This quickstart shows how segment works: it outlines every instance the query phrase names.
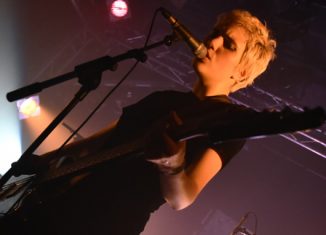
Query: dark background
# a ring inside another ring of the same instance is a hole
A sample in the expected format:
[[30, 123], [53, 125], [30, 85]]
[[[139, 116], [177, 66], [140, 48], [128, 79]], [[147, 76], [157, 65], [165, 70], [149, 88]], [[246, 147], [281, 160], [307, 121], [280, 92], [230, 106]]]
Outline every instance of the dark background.
[[[134, 48], [138, 48], [143, 46], [154, 11], [160, 6], [167, 8], [200, 39], [204, 38], [212, 26], [218, 13], [235, 8], [247, 9], [257, 16], [269, 26], [278, 42], [277, 57], [265, 74], [258, 78], [253, 87], [242, 91], [232, 97], [233, 101], [261, 110], [267, 108], [281, 109], [286, 106], [299, 111], [304, 107], [312, 108], [318, 106], [326, 107], [326, 69], [325, 65], [326, 49], [324, 42], [326, 38], [326, 2], [321, 0], [270, 0], [266, 1], [252, 0], [169, 0], [129, 0], [130, 8], [130, 17], [125, 20], [112, 22], [106, 10], [106, 0], [66, 0], [46, 1], [42, 0], [12, 1], [1, 0], [3, 6], [7, 7], [11, 14], [16, 33], [15, 42], [20, 53], [19, 62], [20, 79], [18, 87], [45, 80], [72, 71], [75, 65], [106, 55], [115, 56]], [[183, 211], [175, 212], [164, 206], [152, 216], [143, 234], [148, 235], [174, 234], [195, 235], [229, 234], [246, 212], [252, 212], [245, 224], [249, 230], [254, 230], [254, 213], [258, 219], [258, 234], [268, 235], [311, 234], [323, 234], [326, 229], [325, 221], [326, 215], [326, 175], [325, 126], [312, 131], [272, 136], [264, 139], [248, 140], [247, 144], [237, 157], [216, 177], [208, 185], [194, 204]], [[139, 65], [128, 78], [79, 133], [79, 138], [87, 137], [119, 117], [122, 107], [133, 103], [153, 91], [167, 89], [190, 90], [195, 77], [191, 64], [192, 53], [183, 42], [177, 42], [170, 47], [162, 46], [148, 52], [148, 62]], [[66, 133], [49, 140], [47, 146], [40, 149], [39, 153], [58, 147], [68, 136], [69, 132], [67, 126], [73, 129], [77, 128], [111, 88], [117, 83], [133, 64], [133, 59], [120, 63], [116, 72], [106, 71], [103, 75], [99, 88], [93, 92], [68, 116], [60, 127]], [[45, 90], [39, 94], [43, 110], [52, 114], [49, 119], [54, 118], [70, 100], [80, 86], [75, 79]], [[42, 115], [29, 123], [22, 121], [23, 150], [27, 148], [43, 127], [40, 123]], [[162, 16], [157, 16], [150, 42], [160, 41], [167, 35], [171, 33], [171, 29]], [[7, 78], [0, 78], [2, 83]], [[40, 129], [35, 131], [35, 125]]]

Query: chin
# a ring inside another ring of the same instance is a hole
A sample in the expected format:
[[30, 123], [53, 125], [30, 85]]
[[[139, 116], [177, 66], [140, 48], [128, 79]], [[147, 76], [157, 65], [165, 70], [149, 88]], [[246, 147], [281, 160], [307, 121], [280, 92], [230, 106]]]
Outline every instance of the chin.
[[203, 60], [199, 59], [196, 58], [195, 60], [194, 58], [192, 64], [195, 71], [200, 74], [201, 72], [199, 71], [203, 70], [204, 62]]
[[207, 68], [203, 62], [199, 61], [195, 63], [194, 64], [193, 66], [194, 70], [199, 77], [205, 77], [209, 74], [207, 70]]

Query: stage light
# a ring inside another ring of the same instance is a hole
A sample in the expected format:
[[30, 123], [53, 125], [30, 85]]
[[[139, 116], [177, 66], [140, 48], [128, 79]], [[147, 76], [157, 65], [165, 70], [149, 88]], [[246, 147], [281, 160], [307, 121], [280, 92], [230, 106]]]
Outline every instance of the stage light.
[[35, 116], [39, 115], [40, 114], [39, 97], [37, 96], [33, 96], [28, 98], [20, 100], [17, 101], [17, 105], [19, 113], [19, 118], [20, 120]]
[[126, 15], [128, 12], [128, 6], [126, 2], [122, 0], [117, 0], [113, 2], [111, 6], [111, 12], [114, 16], [118, 17], [122, 17], [126, 16]]
[[130, 18], [131, 14], [130, 13], [129, 5], [128, 1], [124, 0], [108, 0], [106, 1], [107, 5], [107, 8], [109, 12], [110, 20], [113, 22], [123, 20]]

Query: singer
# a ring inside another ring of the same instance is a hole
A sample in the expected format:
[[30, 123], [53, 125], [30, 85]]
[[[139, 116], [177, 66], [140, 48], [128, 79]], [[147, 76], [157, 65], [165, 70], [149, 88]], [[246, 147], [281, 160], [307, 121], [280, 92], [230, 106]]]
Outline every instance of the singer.
[[[68, 145], [60, 154], [68, 156], [89, 156], [136, 139], [145, 131], [150, 131], [151, 137], [146, 150], [146, 158], [134, 156], [130, 152], [126, 158], [121, 157], [91, 169], [87, 172], [57, 183], [56, 190], [60, 187], [60, 193], [47, 187], [43, 190], [54, 196], [31, 209], [27, 205], [21, 217], [28, 214], [28, 219], [23, 221], [20, 226], [13, 226], [19, 234], [115, 234], [124, 235], [141, 234], [151, 214], [165, 203], [176, 210], [181, 210], [191, 205], [208, 182], [240, 151], [245, 141], [236, 141], [214, 144], [206, 137], [190, 139], [177, 142], [173, 140], [168, 131], [183, 125], [189, 117], [178, 111], [184, 108], [200, 107], [203, 103], [221, 112], [221, 117], [227, 117], [233, 113], [249, 112], [253, 111], [232, 103], [228, 98], [229, 94], [251, 85], [256, 77], [265, 71], [269, 63], [275, 56], [274, 52], [276, 44], [265, 25], [247, 11], [241, 10], [234, 10], [220, 15], [215, 25], [203, 43], [205, 47], [204, 56], [194, 56], [193, 67], [199, 77], [191, 92], [167, 91], [155, 92], [133, 105], [124, 108], [122, 116], [115, 124], [84, 140]], [[163, 117], [167, 117], [152, 129], [153, 123]], [[56, 152], [50, 152], [42, 157], [46, 158]]]

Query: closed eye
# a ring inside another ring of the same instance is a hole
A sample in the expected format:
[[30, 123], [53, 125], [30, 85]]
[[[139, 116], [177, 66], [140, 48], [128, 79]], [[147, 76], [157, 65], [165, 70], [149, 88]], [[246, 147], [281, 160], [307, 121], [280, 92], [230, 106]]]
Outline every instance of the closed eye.
[[234, 40], [227, 35], [225, 35], [227, 34], [223, 35], [223, 46], [227, 49], [232, 51], [236, 51], [237, 48], [235, 43]]

